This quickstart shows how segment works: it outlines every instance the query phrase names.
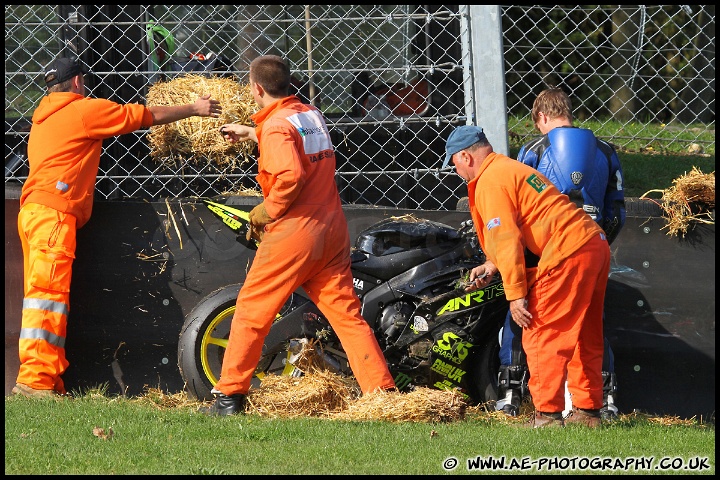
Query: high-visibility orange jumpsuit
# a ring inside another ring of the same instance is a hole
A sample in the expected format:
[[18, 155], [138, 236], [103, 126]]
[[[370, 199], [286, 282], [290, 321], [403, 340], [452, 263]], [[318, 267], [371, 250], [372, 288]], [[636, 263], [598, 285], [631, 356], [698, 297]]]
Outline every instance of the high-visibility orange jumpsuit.
[[90, 219], [103, 139], [152, 125], [152, 115], [146, 107], [138, 104], [120, 105], [109, 100], [89, 98], [70, 92], [53, 92], [44, 97], [33, 115], [28, 145], [29, 175], [23, 186], [18, 217], [18, 228], [24, 256], [24, 293], [19, 347], [20, 367], [16, 382], [40, 390], [53, 390], [62, 394], [67, 393], [61, 376], [68, 366], [64, 347], [65, 343], [73, 260], [76, 248], [76, 231]]
[[335, 158], [334, 149], [323, 115], [314, 107], [301, 103], [297, 97], [290, 96], [268, 105], [253, 116], [259, 141], [258, 180], [263, 192], [265, 209], [273, 221], [265, 226], [264, 235], [238, 297], [220, 377], [214, 389], [226, 395], [246, 394], [260, 358], [263, 344], [275, 317], [292, 292], [301, 286], [329, 321], [347, 353], [350, 366], [363, 393], [395, 386], [381, 350], [371, 329], [360, 313], [360, 302], [354, 291], [351, 271], [349, 232], [335, 181]]
[[[565, 408], [564, 389], [566, 379], [576, 407], [584, 409], [598, 409], [602, 407], [602, 382], [603, 336], [602, 313], [610, 261], [609, 247], [602, 228], [565, 196], [538, 171], [506, 156], [492, 152], [484, 159], [476, 177], [468, 183], [470, 211], [483, 249], [502, 275], [506, 297], [510, 301], [525, 297], [528, 302], [527, 309], [532, 315], [531, 326], [523, 332], [522, 342], [530, 373], [529, 387], [536, 410], [547, 413], [560, 412]], [[541, 258], [536, 268], [525, 269], [524, 248]]]

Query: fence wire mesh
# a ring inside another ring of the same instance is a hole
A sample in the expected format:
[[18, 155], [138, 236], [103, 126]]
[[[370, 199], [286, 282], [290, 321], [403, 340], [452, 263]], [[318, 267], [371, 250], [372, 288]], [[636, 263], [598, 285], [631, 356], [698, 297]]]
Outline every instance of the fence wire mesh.
[[[471, 112], [483, 111], [482, 93], [468, 89], [486, 68], [504, 68], [507, 111], [490, 113], [506, 116], [510, 149], [534, 136], [529, 114], [535, 95], [549, 84], [563, 86], [572, 96], [577, 120], [611, 129], [604, 138], [621, 148], [639, 140], [648, 144], [660, 142], [667, 151], [680, 151], [695, 142], [714, 152], [715, 61], [714, 6], [499, 6], [503, 57], [495, 66], [473, 64], [473, 54], [485, 45], [462, 45], [464, 32], [480, 27], [469, 6], [365, 5], [260, 6], [244, 5], [78, 5], [5, 5], [5, 183], [20, 184], [28, 177], [26, 146], [31, 114], [45, 92], [42, 71], [57, 55], [79, 58], [91, 71], [86, 80], [88, 95], [123, 102], [143, 102], [152, 83], [190, 69], [192, 55], [214, 56], [223, 73], [247, 83], [247, 66], [255, 56], [273, 52], [289, 59], [300, 98], [325, 112], [337, 151], [337, 181], [343, 202], [413, 209], [451, 209], [466, 192], [464, 184], [453, 172], [439, 169], [446, 138], [455, 125], [479, 122]], [[255, 187], [256, 163], [219, 167], [211, 163], [181, 161], [172, 166], [150, 157], [146, 129], [105, 141], [97, 183], [97, 195], [106, 199], [211, 196]], [[668, 124], [668, 134], [660, 139], [647, 124]]]

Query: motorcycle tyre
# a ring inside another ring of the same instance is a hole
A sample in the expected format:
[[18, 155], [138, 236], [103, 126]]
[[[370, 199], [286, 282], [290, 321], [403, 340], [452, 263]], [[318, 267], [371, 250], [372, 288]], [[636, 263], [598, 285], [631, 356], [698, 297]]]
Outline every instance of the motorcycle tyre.
[[482, 346], [479, 352], [477, 366], [472, 373], [471, 395], [478, 405], [482, 405], [489, 410], [494, 410], [498, 399], [498, 375], [500, 363], [499, 358], [500, 343], [498, 338], [500, 329], [503, 324], [499, 324], [487, 337], [488, 339]]
[[[227, 322], [226, 327], [229, 334], [229, 325], [235, 310], [235, 305], [241, 284], [236, 284], [224, 287], [214, 291], [200, 301], [187, 316], [181, 329], [178, 345], [178, 365], [182, 379], [185, 383], [185, 388], [190, 397], [203, 401], [212, 399], [211, 391], [219, 377], [222, 363], [222, 355], [219, 351], [221, 342], [226, 344], [227, 337], [223, 334], [216, 337], [208, 337], [208, 329], [219, 326]], [[203, 342], [213, 341], [218, 343], [218, 352], [210, 358], [202, 359], [207, 353], [208, 342], [203, 346]]]
[[[187, 316], [181, 329], [178, 345], [178, 365], [188, 396], [201, 401], [210, 401], [213, 397], [211, 391], [219, 379], [225, 350], [237, 299], [242, 283], [226, 286], [214, 291], [200, 301]], [[279, 354], [271, 357], [265, 355], [260, 359], [256, 375], [250, 386], [258, 387], [263, 373], [270, 371], [274, 373], [291, 375], [294, 368], [290, 365], [285, 366]], [[284, 310], [292, 305], [292, 295], [283, 308]]]

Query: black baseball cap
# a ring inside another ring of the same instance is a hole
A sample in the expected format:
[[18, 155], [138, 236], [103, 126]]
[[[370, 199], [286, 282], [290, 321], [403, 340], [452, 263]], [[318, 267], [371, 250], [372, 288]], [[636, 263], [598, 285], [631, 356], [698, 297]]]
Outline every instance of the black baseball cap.
[[45, 81], [47, 87], [51, 87], [59, 83], [65, 82], [77, 75], [89, 73], [86, 69], [80, 66], [78, 62], [69, 58], [62, 57], [55, 60], [48, 65], [45, 71]]

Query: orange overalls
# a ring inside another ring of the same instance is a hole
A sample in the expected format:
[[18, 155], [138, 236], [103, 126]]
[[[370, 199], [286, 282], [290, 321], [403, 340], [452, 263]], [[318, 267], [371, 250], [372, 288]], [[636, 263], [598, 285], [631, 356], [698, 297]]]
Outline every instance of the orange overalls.
[[62, 394], [67, 393], [61, 376], [68, 366], [64, 349], [68, 315], [72, 268], [76, 247], [76, 229], [82, 227], [90, 217], [103, 139], [152, 125], [152, 116], [144, 105], [122, 105], [103, 99], [94, 99], [70, 92], [55, 92], [43, 97], [33, 116], [28, 145], [29, 175], [23, 186], [18, 217], [18, 229], [24, 256], [24, 293], [19, 348], [20, 365], [17, 382], [38, 390], [53, 390]]
[[64, 350], [69, 302], [71, 277], [76, 244], [76, 220], [74, 216], [40, 204], [30, 203], [22, 207], [18, 215], [18, 227], [24, 258], [24, 272], [22, 322], [19, 343], [20, 366], [17, 382], [39, 390], [53, 390], [62, 394], [66, 393], [61, 376], [68, 366]]
[[253, 116], [259, 141], [258, 180], [263, 192], [265, 209], [274, 221], [266, 225], [264, 235], [238, 297], [220, 377], [215, 389], [226, 395], [246, 394], [260, 358], [263, 344], [276, 315], [292, 293], [301, 286], [331, 324], [347, 353], [350, 366], [363, 393], [395, 386], [381, 350], [371, 329], [360, 313], [360, 302], [355, 293], [350, 268], [350, 242], [347, 224], [335, 182], [335, 153], [324, 118], [317, 108], [302, 103], [293, 95], [268, 105]]
[[[503, 155], [491, 152], [483, 162], [476, 177], [468, 183], [470, 209], [483, 250], [502, 275], [506, 297], [509, 301], [525, 297], [528, 301], [527, 309], [532, 315], [531, 326], [523, 332], [522, 340], [530, 373], [529, 387], [536, 410], [547, 413], [560, 412], [565, 408], [564, 387], [566, 379], [575, 406], [584, 409], [602, 408], [603, 306], [610, 264], [609, 246], [600, 227], [535, 169]], [[526, 248], [540, 258], [537, 268], [525, 269], [524, 252]]]

